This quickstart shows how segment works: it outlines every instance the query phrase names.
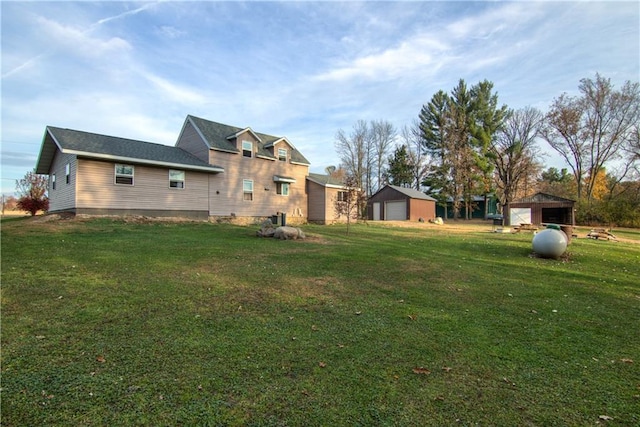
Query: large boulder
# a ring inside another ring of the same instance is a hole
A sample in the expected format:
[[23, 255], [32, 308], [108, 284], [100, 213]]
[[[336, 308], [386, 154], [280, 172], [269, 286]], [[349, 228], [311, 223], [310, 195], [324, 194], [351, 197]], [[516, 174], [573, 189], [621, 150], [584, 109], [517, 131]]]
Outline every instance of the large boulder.
[[261, 223], [261, 228], [255, 234], [259, 237], [273, 237], [275, 233], [275, 229], [273, 224], [271, 220], [267, 219]]
[[275, 232], [273, 237], [278, 239], [285, 240], [290, 240], [303, 239], [306, 237], [301, 229], [299, 228], [287, 226], [282, 226], [275, 229]]

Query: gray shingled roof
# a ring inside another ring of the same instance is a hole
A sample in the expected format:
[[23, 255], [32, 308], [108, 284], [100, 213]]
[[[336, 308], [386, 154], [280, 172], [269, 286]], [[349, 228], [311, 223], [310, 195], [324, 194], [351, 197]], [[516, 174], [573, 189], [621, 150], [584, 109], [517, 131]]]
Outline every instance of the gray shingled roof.
[[415, 199], [419, 199], [435, 201], [436, 200], [432, 197], [415, 189], [402, 187], [393, 185], [388, 185], [389, 187], [410, 197]]
[[183, 169], [198, 170], [209, 172], [224, 172], [223, 168], [211, 165], [178, 147], [92, 133], [47, 126], [39, 158], [36, 167], [36, 173], [48, 174], [56, 149], [68, 154], [74, 154], [80, 157], [106, 159], [126, 162], [178, 167]]
[[[190, 115], [186, 118], [191, 121], [199, 130], [206, 140], [210, 148], [232, 152], [238, 152], [240, 151], [229, 138], [246, 129], [219, 123]], [[261, 140], [257, 145], [257, 155], [263, 157], [276, 160], [276, 157], [267, 148], [271, 147], [274, 142], [284, 138], [251, 131]], [[311, 163], [293, 146], [290, 152], [290, 158], [292, 162], [308, 165]]]
[[342, 180], [330, 175], [313, 173], [309, 173], [307, 179], [308, 179], [320, 185], [327, 186], [344, 187], [344, 183]]
[[513, 202], [516, 203], [534, 203], [539, 202], [537, 203], [552, 202], [575, 202], [575, 200], [565, 198], [545, 193], [539, 192], [531, 196], [522, 198]]

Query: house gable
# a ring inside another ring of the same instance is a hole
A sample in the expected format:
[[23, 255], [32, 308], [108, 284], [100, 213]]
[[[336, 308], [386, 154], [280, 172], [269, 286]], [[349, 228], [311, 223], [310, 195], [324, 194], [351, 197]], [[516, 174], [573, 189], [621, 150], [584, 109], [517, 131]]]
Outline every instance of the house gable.
[[187, 124], [191, 124], [206, 147], [211, 150], [233, 154], [242, 154], [242, 141], [248, 141], [253, 143], [253, 149], [254, 157], [266, 160], [274, 161], [278, 160], [278, 152], [276, 148], [284, 147], [283, 143], [288, 145], [288, 163], [309, 166], [310, 162], [300, 153], [290, 141], [284, 137], [278, 137], [262, 133], [256, 132], [250, 127], [242, 128], [219, 123], [189, 115], [186, 120], [183, 129], [176, 145], [181, 146], [185, 145], [183, 141]]

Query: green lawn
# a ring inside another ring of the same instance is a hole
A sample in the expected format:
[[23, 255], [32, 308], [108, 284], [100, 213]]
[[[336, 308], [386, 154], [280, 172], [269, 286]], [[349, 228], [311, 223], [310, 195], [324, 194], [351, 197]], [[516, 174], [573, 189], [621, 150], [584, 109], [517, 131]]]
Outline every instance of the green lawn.
[[393, 228], [370, 224], [352, 226], [348, 237], [344, 226], [305, 226], [307, 241], [279, 241], [253, 237], [257, 228], [203, 223], [130, 223], [105, 219], [46, 222], [18, 219], [2, 222], [2, 426], [246, 425], [251, 426], [388, 426], [497, 425], [503, 426], [598, 425], [640, 425], [640, 244], [574, 239], [564, 260], [548, 260], [531, 257], [531, 234], [495, 234], [476, 227], [464, 233], [428, 228]]

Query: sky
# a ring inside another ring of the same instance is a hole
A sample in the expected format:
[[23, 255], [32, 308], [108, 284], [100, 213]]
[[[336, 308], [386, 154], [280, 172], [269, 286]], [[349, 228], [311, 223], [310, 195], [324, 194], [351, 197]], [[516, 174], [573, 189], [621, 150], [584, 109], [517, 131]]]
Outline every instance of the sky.
[[[500, 103], [514, 109], [532, 106], [546, 112], [553, 99], [564, 93], [577, 96], [580, 79], [603, 75], [619, 88], [628, 80], [638, 82], [640, 74], [640, 4], [636, 1], [614, 2], [482, 1], [254, 2], [174, 1], [142, 2], [1, 1], [1, 190], [4, 195], [15, 191], [15, 181], [34, 169], [47, 125], [171, 145], [175, 144], [187, 114], [288, 139], [311, 163], [311, 172], [323, 172], [327, 166], [340, 164], [334, 138], [339, 129], [348, 134], [358, 120], [387, 120], [399, 130], [415, 121], [423, 105], [439, 90], [450, 92], [461, 78], [470, 86], [486, 79], [492, 81]], [[551, 152], [544, 160], [548, 166], [562, 166]], [[551, 150], [542, 143], [543, 152]]]

